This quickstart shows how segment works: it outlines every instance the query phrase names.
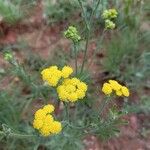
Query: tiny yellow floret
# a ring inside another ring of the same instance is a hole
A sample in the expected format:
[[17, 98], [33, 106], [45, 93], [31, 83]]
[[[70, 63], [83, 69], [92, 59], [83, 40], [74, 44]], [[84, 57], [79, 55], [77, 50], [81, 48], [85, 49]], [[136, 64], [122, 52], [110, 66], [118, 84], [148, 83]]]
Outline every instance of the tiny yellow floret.
[[55, 87], [61, 78], [62, 76], [62, 72], [59, 70], [57, 66], [53, 66], [49, 67], [43, 70], [41, 73], [43, 81], [44, 81], [50, 85], [51, 86]]
[[63, 78], [67, 78], [73, 73], [73, 69], [72, 68], [68, 66], [64, 66], [62, 69], [62, 76]]
[[56, 121], [55, 121], [51, 124], [50, 128], [50, 132], [54, 134], [59, 134], [57, 133], [61, 132], [62, 128], [62, 126], [60, 122]]
[[116, 95], [118, 96], [122, 96], [123, 95], [121, 90], [117, 90], [119, 91], [116, 91]]
[[52, 113], [54, 110], [55, 109], [53, 105], [47, 104], [49, 105], [45, 105], [43, 108], [43, 109], [45, 112], [46, 113]]
[[112, 88], [110, 84], [108, 83], [104, 83], [102, 88], [102, 92], [103, 90], [104, 94], [109, 95], [112, 93]]
[[39, 119], [43, 120], [45, 118], [46, 114], [44, 110], [42, 109], [38, 109], [40, 110], [36, 111], [35, 115], [35, 119]]
[[117, 91], [121, 89], [122, 86], [116, 81], [114, 80], [109, 80], [109, 82], [113, 90]]
[[126, 97], [129, 97], [130, 93], [129, 94], [129, 89], [127, 87], [123, 86], [122, 86], [121, 90], [123, 95]]
[[40, 129], [43, 125], [43, 120], [39, 119], [34, 119], [33, 123], [33, 127], [36, 129]]

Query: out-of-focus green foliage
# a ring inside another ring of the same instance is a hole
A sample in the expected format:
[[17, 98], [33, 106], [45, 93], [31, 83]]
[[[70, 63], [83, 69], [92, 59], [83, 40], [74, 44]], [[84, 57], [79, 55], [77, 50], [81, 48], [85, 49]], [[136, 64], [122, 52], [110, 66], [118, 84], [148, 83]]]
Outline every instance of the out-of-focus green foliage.
[[52, 22], [62, 21], [66, 20], [70, 18], [70, 20], [72, 15], [76, 15], [77, 14], [79, 9], [78, 4], [79, 3], [75, 0], [72, 1], [68, 0], [59, 0], [53, 1], [49, 0], [45, 0], [43, 1], [44, 9], [44, 16], [45, 16], [48, 23], [54, 23]]
[[21, 1], [18, 2], [18, 0], [16, 4], [6, 0], [7, 1], [0, 0], [0, 13], [1, 19], [7, 22], [8, 23], [13, 24], [17, 21], [21, 19], [23, 15], [22, 11], [20, 9], [20, 3]]
[[30, 8], [30, 6], [34, 4], [35, 0], [28, 1], [30, 0], [25, 1], [21, 0], [0, 0], [0, 20], [10, 24], [14, 24], [22, 19], [26, 14], [26, 9]]

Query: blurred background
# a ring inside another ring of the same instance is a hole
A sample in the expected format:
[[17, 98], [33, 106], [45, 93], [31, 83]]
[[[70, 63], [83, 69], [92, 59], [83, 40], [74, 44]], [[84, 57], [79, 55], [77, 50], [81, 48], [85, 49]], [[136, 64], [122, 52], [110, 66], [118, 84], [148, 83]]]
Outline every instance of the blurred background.
[[[122, 83], [128, 85], [131, 95], [128, 102], [117, 101], [117, 105], [129, 113], [125, 117], [130, 123], [120, 128], [121, 132], [117, 136], [105, 141], [98, 137], [91, 135], [83, 138], [82, 143], [75, 138], [73, 143], [69, 143], [64, 140], [61, 144], [61, 138], [42, 142], [46, 144], [40, 144], [35, 139], [13, 138], [8, 136], [0, 135], [0, 150], [52, 150], [66, 150], [79, 149], [75, 145], [84, 145], [82, 150], [146, 150], [150, 149], [150, 72], [150, 29], [150, 0], [102, 0], [94, 16], [94, 20], [91, 38], [88, 50], [87, 59], [88, 76], [92, 79], [91, 98], [93, 91], [100, 91], [100, 86], [109, 79], [117, 79]], [[73, 56], [73, 48], [70, 41], [64, 38], [63, 33], [69, 25], [73, 25], [77, 27], [82, 38], [85, 36], [84, 29], [84, 25], [81, 10], [77, 0], [0, 0], [0, 129], [9, 132], [10, 129], [17, 132], [31, 133], [33, 130], [31, 125], [34, 111], [41, 106], [43, 97], [47, 97], [48, 100], [54, 101], [53, 94], [47, 89], [41, 85], [40, 72], [42, 68], [55, 64], [63, 67], [67, 63], [74, 67]], [[104, 27], [104, 22], [101, 16], [104, 9], [115, 8], [119, 15], [116, 21], [116, 29], [105, 33], [102, 41], [100, 40]], [[9, 63], [4, 57], [5, 52], [10, 52], [20, 64], [18, 68]], [[82, 61], [85, 41], [83, 39], [79, 45], [78, 58], [79, 66]], [[83, 0], [87, 16], [92, 10], [92, 0]], [[100, 99], [97, 97], [102, 97], [102, 94], [97, 94], [94, 99]], [[62, 149], [54, 146], [56, 145], [64, 145]], [[92, 107], [97, 107], [91, 102], [89, 102]], [[21, 72], [17, 69], [22, 66]]]

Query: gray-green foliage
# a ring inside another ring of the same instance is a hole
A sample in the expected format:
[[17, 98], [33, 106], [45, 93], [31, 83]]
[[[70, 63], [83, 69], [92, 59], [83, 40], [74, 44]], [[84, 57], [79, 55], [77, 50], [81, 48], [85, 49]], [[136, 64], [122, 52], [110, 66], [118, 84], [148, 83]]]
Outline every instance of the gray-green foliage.
[[0, 0], [0, 16], [2, 19], [3, 20], [8, 23], [13, 24], [17, 21], [21, 19], [23, 15], [23, 13], [20, 9], [20, 4], [22, 0], [16, 1], [18, 2], [12, 2], [7, 0], [3, 1], [5, 0]]
[[62, 21], [66, 19], [70, 19], [68, 18], [71, 17], [71, 16], [76, 14], [78, 9], [78, 4], [76, 0], [71, 1], [69, 0], [62, 0], [64, 1], [60, 0], [54, 1], [48, 0], [44, 0], [43, 5], [44, 3], [44, 15], [47, 19], [48, 23], [60, 21], [62, 20]]
[[130, 113], [144, 113], [148, 115], [150, 114], [150, 98], [148, 96], [144, 95], [141, 97], [139, 104], [138, 102], [138, 104], [134, 104], [128, 105], [128, 104], [124, 106], [124, 109]]
[[139, 53], [137, 47], [138, 49], [138, 41], [137, 34], [133, 32], [129, 31], [128, 30], [128, 29], [123, 30], [125, 31], [119, 32], [117, 36], [116, 35], [112, 35], [111, 40], [107, 46], [106, 48], [107, 50], [106, 54], [107, 56], [104, 62], [104, 66], [110, 71], [117, 74], [120, 74], [121, 71], [124, 71], [125, 68], [129, 66], [126, 64], [132, 63], [134, 62], [136, 58], [135, 58], [138, 53]]
[[26, 0], [28, 1], [20, 0], [0, 0], [0, 19], [4, 22], [11, 24], [14, 24], [19, 21], [28, 13], [27, 9], [28, 9], [32, 6], [34, 5], [36, 0]]

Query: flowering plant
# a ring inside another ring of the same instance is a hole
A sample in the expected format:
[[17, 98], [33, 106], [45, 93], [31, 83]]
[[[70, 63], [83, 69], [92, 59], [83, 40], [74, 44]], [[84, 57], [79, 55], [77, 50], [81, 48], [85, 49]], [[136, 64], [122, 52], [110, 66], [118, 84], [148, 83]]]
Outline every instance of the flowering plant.
[[[98, 136], [103, 139], [107, 139], [114, 135], [118, 134], [118, 127], [127, 122], [121, 117], [127, 113], [122, 110], [117, 109], [114, 103], [114, 99], [122, 98], [127, 100], [130, 95], [130, 91], [126, 85], [120, 84], [120, 82], [113, 79], [109, 80], [102, 85], [102, 88], [98, 87], [99, 89], [98, 94], [100, 94], [100, 104], [97, 105], [97, 108], [94, 107], [94, 103], [96, 92], [97, 92], [94, 84], [94, 91], [91, 90], [93, 86], [92, 82], [87, 73], [88, 70], [86, 65], [87, 61], [87, 53], [92, 32], [92, 27], [94, 20], [94, 16], [100, 4], [100, 0], [96, 0], [96, 5], [93, 6], [90, 16], [86, 15], [86, 12], [84, 6], [84, 1], [78, 0], [79, 5], [81, 8], [85, 27], [85, 35], [82, 34], [76, 27], [71, 25], [64, 33], [64, 37], [71, 41], [73, 45], [74, 53], [74, 64], [67, 62], [61, 67], [59, 67], [63, 65], [50, 65], [46, 67], [41, 67], [40, 71], [42, 82], [40, 81], [35, 82], [34, 77], [27, 75], [26, 70], [22, 66], [15, 58], [12, 54], [6, 53], [4, 58], [11, 63], [14, 69], [14, 74], [18, 76], [19, 80], [21, 80], [28, 85], [31, 93], [33, 92], [33, 94], [30, 98], [31, 100], [39, 98], [43, 100], [41, 107], [35, 110], [30, 121], [29, 126], [30, 133], [24, 134], [17, 134], [17, 136], [22, 137], [32, 137], [35, 141], [38, 140], [39, 142], [43, 141], [45, 142], [51, 138], [55, 140], [55, 138], [60, 142], [65, 136], [65, 144], [69, 142], [70, 138], [76, 139], [80, 135], [80, 139], [84, 138], [87, 134]], [[104, 33], [109, 30], [115, 29], [116, 26], [114, 22], [118, 15], [118, 12], [114, 9], [110, 9], [103, 12], [102, 17], [105, 22], [105, 26], [101, 40], [101, 44], [103, 40]], [[84, 48], [83, 57], [79, 63], [78, 59], [78, 53], [79, 51], [78, 46], [83, 41], [81, 40], [85, 40], [85, 45], [83, 45]], [[15, 132], [8, 130], [4, 130], [2, 134], [10, 136], [16, 136]], [[68, 133], [73, 132], [72, 136]], [[108, 113], [104, 114], [105, 110]], [[32, 108], [35, 106], [31, 104]], [[101, 95], [103, 91], [104, 95]], [[82, 137], [80, 134], [82, 133]]]

